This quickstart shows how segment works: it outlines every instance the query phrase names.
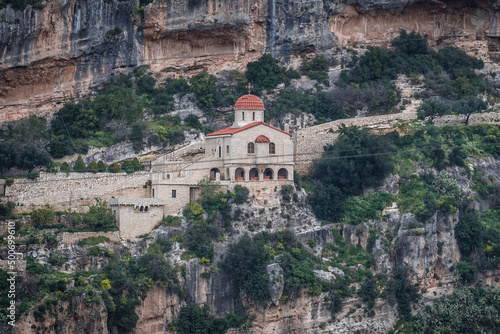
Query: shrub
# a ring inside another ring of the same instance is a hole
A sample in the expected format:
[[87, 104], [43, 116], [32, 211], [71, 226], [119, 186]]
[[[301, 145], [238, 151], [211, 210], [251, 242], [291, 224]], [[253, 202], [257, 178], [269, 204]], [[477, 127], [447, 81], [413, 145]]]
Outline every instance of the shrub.
[[168, 216], [163, 218], [162, 220], [162, 224], [169, 226], [175, 227], [179, 227], [180, 226], [182, 221], [180, 217], [168, 215]]
[[451, 109], [448, 105], [433, 99], [426, 99], [419, 108], [417, 112], [419, 119], [423, 119], [427, 118], [431, 125], [436, 117], [443, 116], [450, 113]]
[[88, 212], [84, 214], [82, 219], [84, 224], [86, 224], [99, 230], [112, 230], [116, 229], [116, 218], [114, 214], [111, 210], [107, 208], [107, 203], [98, 198], [96, 200], [96, 204], [90, 206]]
[[105, 163], [101, 160], [100, 159], [97, 163], [98, 167], [98, 171], [100, 172], [104, 172], [106, 171], [106, 167]]
[[113, 163], [108, 166], [108, 170], [112, 173], [119, 173], [121, 170], [121, 166], [117, 163], [115, 162]]
[[190, 87], [190, 91], [196, 94], [197, 99], [197, 103], [200, 107], [204, 108], [211, 107], [214, 103], [214, 97], [217, 80], [217, 78], [206, 71], [202, 71], [189, 79]]
[[248, 199], [249, 192], [248, 188], [245, 187], [240, 185], [236, 185], [234, 189], [235, 196], [234, 200], [236, 204], [241, 204], [245, 203]]
[[420, 297], [418, 290], [415, 286], [411, 284], [402, 268], [396, 268], [393, 274], [393, 278], [387, 282], [386, 287], [386, 292], [389, 302], [391, 305], [397, 302], [398, 311], [401, 318], [405, 318], [407, 319], [411, 317], [411, 304], [417, 301]]
[[84, 162], [82, 157], [80, 156], [79, 155], [74, 165], [73, 170], [77, 172], [84, 172], [88, 169], [87, 168]]
[[304, 74], [310, 78], [314, 80], [324, 83], [328, 83], [328, 60], [323, 54], [319, 54], [314, 57], [311, 61], [303, 63], [304, 70]]
[[199, 121], [199, 117], [194, 114], [189, 114], [184, 120], [185, 124], [190, 127], [192, 128], [199, 129], [203, 126], [201, 124]]
[[55, 217], [55, 212], [49, 207], [44, 207], [46, 208], [38, 209], [32, 211], [31, 216], [32, 221], [35, 226], [46, 225], [50, 225], [54, 223]]
[[247, 66], [246, 76], [249, 82], [251, 82], [256, 88], [261, 89], [271, 90], [275, 88], [278, 84], [283, 83], [287, 81], [286, 70], [280, 66], [276, 60], [269, 54], [264, 54], [256, 61], [248, 63]]
[[229, 245], [229, 249], [221, 264], [222, 268], [233, 281], [236, 288], [244, 291], [247, 296], [253, 300], [259, 302], [265, 302], [270, 298], [268, 277], [265, 268], [267, 261], [267, 254], [262, 241], [258, 241], [252, 240], [246, 233], [238, 242]]
[[104, 236], [97, 236], [95, 237], [91, 237], [85, 238], [79, 241], [78, 244], [78, 245], [82, 246], [87, 245], [96, 245], [100, 243], [109, 242], [110, 242], [110, 239], [108, 237]]
[[22, 148], [19, 154], [17, 165], [20, 169], [27, 170], [30, 174], [34, 168], [47, 166], [50, 161], [49, 155], [46, 151], [42, 150], [38, 150], [38, 149], [31, 145], [27, 145]]
[[63, 162], [60, 167], [60, 171], [63, 172], [70, 172], [71, 169], [68, 163], [67, 162]]
[[98, 164], [94, 161], [92, 161], [92, 163], [91, 161], [87, 167], [87, 169], [89, 172], [96, 173], [100, 170], [99, 169]]

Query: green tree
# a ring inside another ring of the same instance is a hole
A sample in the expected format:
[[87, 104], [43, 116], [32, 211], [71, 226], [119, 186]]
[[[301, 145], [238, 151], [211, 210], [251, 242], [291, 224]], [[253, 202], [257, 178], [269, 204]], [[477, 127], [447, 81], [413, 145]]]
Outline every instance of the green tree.
[[429, 123], [432, 124], [435, 118], [449, 114], [451, 110], [449, 106], [437, 100], [431, 99], [426, 99], [418, 109], [417, 114], [419, 119], [423, 119], [427, 118]]
[[327, 147], [322, 159], [315, 161], [313, 168], [313, 176], [326, 187], [332, 185], [338, 188], [346, 195], [359, 195], [363, 193], [363, 189], [370, 187], [380, 186], [383, 180], [392, 170], [393, 165], [392, 160], [388, 158], [393, 150], [392, 141], [386, 136], [379, 136], [370, 133], [369, 129], [360, 129], [356, 127], [344, 127], [340, 128], [340, 134], [335, 143], [331, 146]]
[[265, 268], [266, 268], [268, 255], [264, 247], [264, 243], [260, 240], [253, 240], [247, 233], [237, 242], [229, 245], [229, 249], [222, 262], [221, 266], [228, 276], [233, 280], [235, 287], [244, 291], [247, 296], [253, 300], [259, 302], [265, 302], [270, 299], [269, 280]]
[[96, 200], [96, 204], [90, 206], [88, 212], [83, 215], [83, 223], [95, 228], [98, 230], [104, 230], [115, 229], [117, 223], [115, 215], [107, 206], [107, 202], [97, 198]]
[[98, 167], [98, 171], [100, 172], [104, 172], [106, 171], [106, 167], [105, 163], [101, 160], [100, 159], [97, 163]]
[[242, 204], [246, 202], [248, 198], [249, 192], [248, 188], [245, 187], [240, 185], [236, 185], [234, 189], [235, 195], [235, 199], [234, 199], [236, 204]]
[[311, 79], [326, 83], [328, 82], [328, 59], [323, 54], [319, 54], [314, 57], [311, 61], [307, 61], [303, 63], [304, 70], [304, 74], [311, 78]]
[[48, 153], [43, 150], [39, 150], [32, 146], [28, 145], [22, 148], [19, 154], [18, 167], [24, 170], [28, 170], [28, 173], [31, 173], [35, 168], [40, 167], [46, 166], [50, 161], [50, 157]]
[[108, 170], [112, 173], [119, 173], [121, 170], [121, 165], [115, 162], [113, 163], [108, 166]]
[[194, 114], [189, 114], [184, 120], [185, 124], [190, 127], [192, 128], [199, 129], [203, 126], [201, 124], [199, 121], [199, 117]]
[[483, 100], [476, 97], [471, 97], [464, 100], [458, 100], [452, 104], [452, 109], [455, 113], [465, 115], [466, 117], [465, 125], [467, 126], [469, 122], [469, 119], [472, 113], [480, 112], [487, 108], [487, 102], [483, 101]]
[[68, 163], [67, 162], [63, 162], [61, 165], [60, 170], [62, 172], [70, 172], [71, 169]]
[[111, 85], [105, 92], [105, 94], [99, 95], [92, 101], [93, 108], [98, 114], [110, 119], [124, 119], [130, 122], [133, 122], [143, 117], [143, 106], [141, 101], [135, 93], [133, 89], [121, 86]]
[[140, 171], [144, 169], [137, 157], [136, 157], [132, 160], [131, 165], [131, 167], [135, 173], [135, 171]]
[[121, 166], [121, 170], [127, 173], [133, 173], [134, 171], [133, 167], [132, 166], [130, 161], [128, 160], [124, 160]]
[[476, 248], [481, 247], [482, 243], [483, 233], [483, 227], [478, 217], [477, 213], [464, 213], [459, 216], [459, 220], [455, 227], [455, 237], [458, 243], [460, 251], [463, 256], [469, 256]]
[[84, 162], [82, 157], [80, 156], [79, 155], [74, 165], [73, 170], [76, 172], [86, 172], [87, 168]]
[[2, 141], [4, 142], [0, 142], [0, 174], [3, 178], [4, 173], [17, 164], [18, 156], [17, 151], [14, 147], [11, 142], [7, 141], [8, 142]]
[[98, 164], [94, 161], [93, 161], [88, 164], [87, 169], [88, 171], [93, 173], [97, 173], [99, 170]]
[[263, 54], [257, 61], [248, 63], [247, 68], [246, 76], [249, 81], [258, 88], [262, 89], [271, 90], [275, 88], [278, 84], [283, 83], [287, 81], [286, 70], [278, 64], [277, 60], [273, 58], [270, 54]]
[[213, 106], [214, 102], [214, 96], [216, 87], [217, 79], [215, 76], [210, 74], [206, 71], [202, 71], [189, 79], [190, 87], [191, 92], [195, 93], [197, 100], [198, 105], [203, 108], [207, 108]]
[[391, 42], [392, 46], [396, 48], [400, 52], [409, 55], [423, 54], [428, 53], [427, 40], [418, 33], [413, 31], [408, 34], [405, 30], [401, 30], [399, 37], [397, 37]]
[[55, 218], [55, 214], [53, 210], [49, 207], [47, 205], [47, 207], [39, 209], [37, 209], [31, 212], [31, 217], [32, 221], [35, 226], [46, 225], [50, 225], [54, 223]]

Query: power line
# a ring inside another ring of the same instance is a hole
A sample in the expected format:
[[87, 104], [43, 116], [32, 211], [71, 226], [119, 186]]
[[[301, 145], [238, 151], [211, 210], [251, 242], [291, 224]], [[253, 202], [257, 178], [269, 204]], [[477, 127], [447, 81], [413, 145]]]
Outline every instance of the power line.
[[[373, 156], [387, 156], [409, 154], [437, 151], [443, 149], [440, 147], [436, 148], [426, 149], [416, 149], [404, 151], [390, 151], [375, 153], [358, 154], [338, 156], [323, 156], [321, 160], [338, 160], [350, 158], [359, 158]], [[152, 167], [172, 165], [185, 165], [204, 164], [212, 162], [221, 162], [220, 158], [211, 160], [185, 161], [176, 161], [168, 163], [159, 163], [152, 166]], [[84, 179], [99, 179], [109, 177], [125, 177], [131, 174], [108, 173], [100, 174], [101, 175], [89, 176]], [[82, 177], [68, 178], [58, 180], [37, 180], [36, 183], [47, 182], [52, 182], [81, 181]], [[316, 152], [294, 154], [299, 156], [309, 156], [313, 155], [316, 156], [319, 154], [327, 153], [327, 151], [322, 151]], [[151, 175], [162, 173], [177, 173], [183, 170], [177, 171], [153, 171], [145, 172]], [[284, 154], [282, 155], [273, 155], [273, 157], [293, 157], [293, 154]], [[256, 166], [256, 163], [239, 163], [239, 165]], [[16, 184], [30, 184], [34, 181], [25, 181], [23, 182], [16, 182]], [[255, 157], [249, 157], [247, 158], [240, 158], [238, 161], [255, 159]], [[495, 142], [484, 144], [485, 145], [497, 145], [500, 141], [495, 141]], [[350, 150], [338, 151], [339, 152], [346, 152], [357, 151], [357, 149]], [[446, 150], [450, 151], [454, 148], [451, 148]], [[380, 147], [385, 149], [388, 147]]]

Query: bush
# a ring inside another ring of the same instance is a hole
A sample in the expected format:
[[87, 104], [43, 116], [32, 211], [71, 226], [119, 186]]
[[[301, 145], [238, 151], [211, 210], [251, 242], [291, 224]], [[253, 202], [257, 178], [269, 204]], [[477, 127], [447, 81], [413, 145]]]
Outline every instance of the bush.
[[49, 207], [45, 207], [47, 208], [37, 209], [33, 211], [32, 210], [31, 217], [32, 221], [35, 226], [46, 225], [51, 225], [54, 223], [55, 217], [55, 212]]
[[322, 54], [320, 54], [315, 56], [311, 61], [303, 63], [304, 71], [303, 71], [305, 75], [314, 80], [316, 80], [322, 83], [328, 83], [328, 59]]
[[88, 169], [87, 168], [85, 164], [82, 157], [80, 156], [79, 155], [74, 165], [73, 170], [76, 172], [84, 172]]
[[104, 236], [97, 236], [95, 237], [91, 237], [85, 238], [79, 241], [78, 244], [78, 245], [82, 246], [87, 245], [96, 245], [100, 243], [109, 242], [110, 242], [110, 239], [108, 237]]
[[63, 172], [70, 172], [71, 169], [68, 163], [67, 162], [63, 162], [60, 167], [60, 171]]
[[411, 304], [417, 301], [421, 297], [418, 293], [418, 289], [413, 285], [411, 283], [406, 276], [405, 272], [400, 268], [396, 268], [393, 274], [393, 278], [387, 282], [386, 287], [386, 292], [388, 300], [391, 305], [397, 302], [397, 306], [400, 317], [408, 319], [411, 317]]
[[98, 164], [94, 161], [92, 161], [92, 163], [91, 161], [87, 167], [87, 171], [94, 173], [97, 173], [99, 170]]
[[234, 200], [236, 204], [241, 204], [245, 203], [248, 199], [249, 192], [248, 188], [245, 187], [240, 185], [236, 185], [234, 189], [235, 196]]
[[460, 215], [459, 220], [455, 227], [455, 237], [458, 243], [460, 251], [462, 255], [467, 257], [477, 248], [481, 246], [483, 233], [483, 227], [478, 217], [477, 213], [465, 213]]
[[287, 82], [286, 71], [283, 67], [279, 66], [278, 62], [269, 54], [263, 54], [257, 61], [251, 62], [247, 64], [247, 69], [246, 76], [249, 82], [250, 82], [258, 89], [262, 89], [271, 90], [275, 88], [278, 84], [282, 83]]
[[101, 160], [100, 159], [97, 163], [99, 173], [100, 172], [105, 172], [107, 167], [106, 167], [105, 163]]
[[451, 112], [451, 108], [447, 105], [439, 101], [432, 99], [426, 99], [419, 108], [417, 112], [419, 119], [423, 119], [427, 118], [429, 123], [432, 124], [435, 118], [449, 114]]
[[214, 102], [214, 97], [217, 80], [217, 78], [206, 71], [203, 71], [190, 78], [189, 82], [190, 84], [190, 91], [196, 94], [197, 100], [198, 105], [203, 108], [207, 108], [213, 106]]
[[262, 303], [268, 301], [270, 297], [268, 277], [265, 268], [267, 264], [267, 254], [264, 247], [264, 242], [253, 240], [246, 234], [238, 242], [229, 245], [229, 249], [222, 262], [221, 266], [228, 276], [233, 280], [235, 288], [240, 289], [252, 300]]
[[82, 219], [84, 224], [86, 224], [98, 230], [115, 230], [117, 222], [115, 215], [111, 210], [107, 208], [107, 203], [98, 198], [96, 200], [96, 204], [90, 206], [88, 212], [83, 215]]
[[189, 114], [184, 120], [185, 124], [190, 127], [192, 128], [199, 129], [203, 126], [201, 124], [199, 121], [199, 117], [194, 114]]
[[108, 170], [112, 173], [119, 173], [121, 170], [121, 166], [117, 163], [115, 162], [113, 163], [108, 166]]
[[162, 220], [162, 224], [169, 226], [175, 227], [179, 227], [181, 225], [181, 221], [182, 222], [180, 217], [168, 215], [168, 216], [163, 218]]
[[27, 145], [22, 148], [19, 154], [17, 165], [20, 169], [27, 170], [30, 174], [34, 168], [47, 166], [51, 160], [48, 153], [43, 150], [39, 150], [31, 145]]

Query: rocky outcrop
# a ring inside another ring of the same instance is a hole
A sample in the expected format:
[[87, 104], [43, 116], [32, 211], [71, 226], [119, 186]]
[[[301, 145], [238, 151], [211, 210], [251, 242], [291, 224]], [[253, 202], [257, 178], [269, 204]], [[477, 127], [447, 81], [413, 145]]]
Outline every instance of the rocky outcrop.
[[302, 62], [301, 58], [309, 56], [316, 52], [337, 55], [343, 52], [339, 47], [356, 47], [385, 44], [398, 35], [400, 29], [415, 30], [428, 37], [432, 46], [439, 47], [454, 45], [486, 60], [500, 59], [500, 28], [497, 23], [498, 1], [436, 1], [422, 0], [409, 2], [397, 0], [383, 1], [335, 0], [315, 1], [293, 0], [226, 0], [202, 1], [156, 0], [144, 8], [139, 7], [139, 2], [91, 0], [46, 0], [43, 9], [35, 9], [30, 5], [23, 11], [17, 11], [9, 7], [0, 10], [0, 104], [2, 108], [0, 122], [15, 120], [30, 114], [49, 115], [54, 113], [67, 97], [83, 98], [90, 93], [90, 87], [103, 81], [113, 72], [140, 65], [150, 65], [157, 79], [167, 75], [190, 75], [204, 69], [213, 72], [235, 69], [243, 70], [248, 62], [255, 60], [266, 51], [297, 68]]

